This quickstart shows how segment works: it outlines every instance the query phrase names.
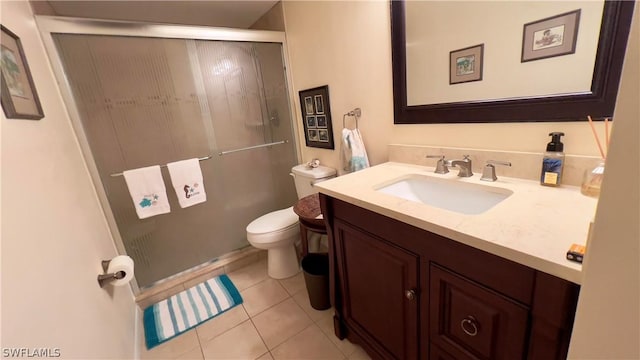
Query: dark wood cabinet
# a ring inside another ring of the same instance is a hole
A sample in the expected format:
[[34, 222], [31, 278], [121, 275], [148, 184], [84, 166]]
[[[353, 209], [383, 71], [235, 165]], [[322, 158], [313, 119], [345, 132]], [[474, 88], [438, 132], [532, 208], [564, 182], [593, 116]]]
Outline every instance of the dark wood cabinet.
[[479, 284], [474, 283], [437, 265], [431, 264], [430, 275], [430, 331], [431, 343], [462, 359], [486, 359], [507, 360], [523, 358], [525, 353], [526, 333], [528, 317], [528, 308], [514, 301]]
[[335, 222], [335, 247], [339, 272], [341, 276], [341, 294], [343, 294], [342, 320], [348, 326], [356, 329], [361, 336], [386, 358], [407, 359], [417, 358], [418, 348], [415, 335], [418, 330], [418, 274], [419, 256], [340, 222]]
[[331, 299], [335, 308], [334, 325], [336, 336], [358, 343], [375, 359], [431, 359], [435, 360], [496, 359], [560, 360], [566, 358], [579, 289], [578, 285], [527, 267], [340, 200], [321, 194], [320, 199], [329, 237]]

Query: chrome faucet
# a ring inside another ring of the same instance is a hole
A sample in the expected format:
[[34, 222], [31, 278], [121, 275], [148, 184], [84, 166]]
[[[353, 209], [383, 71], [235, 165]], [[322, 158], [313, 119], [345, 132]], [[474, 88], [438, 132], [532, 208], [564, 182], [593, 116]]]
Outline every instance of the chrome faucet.
[[511, 164], [512, 163], [504, 161], [488, 160], [487, 159], [487, 163], [483, 171], [483, 172], [482, 176], [480, 180], [487, 181], [492, 181], [492, 182], [497, 180], [497, 177], [495, 173], [495, 165], [509, 166], [510, 168]]
[[449, 166], [457, 166], [459, 169], [458, 177], [470, 177], [473, 175], [472, 168], [472, 162], [470, 158], [469, 160], [469, 155], [463, 155], [463, 159], [461, 160], [450, 160], [446, 161], [446, 165]]
[[437, 162], [436, 168], [434, 172], [440, 174], [445, 174], [449, 172], [448, 168], [446, 164], [445, 156], [443, 155], [427, 155], [426, 158], [436, 158], [440, 159]]

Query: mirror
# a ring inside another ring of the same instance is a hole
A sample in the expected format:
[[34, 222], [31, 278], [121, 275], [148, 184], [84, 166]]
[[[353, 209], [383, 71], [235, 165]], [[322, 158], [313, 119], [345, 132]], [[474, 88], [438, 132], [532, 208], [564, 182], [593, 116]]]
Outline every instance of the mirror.
[[[575, 11], [562, 12], [557, 8], [539, 10], [535, 13], [522, 15], [515, 20], [505, 21], [486, 19], [486, 11], [473, 10], [469, 5], [483, 4], [496, 6], [489, 2], [419, 2], [391, 1], [393, 81], [395, 124], [516, 122], [537, 121], [582, 121], [589, 115], [596, 119], [612, 117], [634, 5], [634, 1], [607, 1], [600, 3], [569, 2], [569, 6], [580, 10], [575, 21]], [[556, 27], [561, 19], [566, 29], [576, 27], [579, 48], [572, 53], [570, 47], [561, 56], [553, 57], [553, 51], [548, 55], [531, 60], [529, 54], [521, 53], [523, 34]], [[465, 7], [456, 12], [455, 18], [462, 18], [461, 12], [473, 13], [486, 22], [473, 36], [486, 42], [464, 44], [470, 49], [455, 45], [452, 40], [468, 34], [473, 28], [465, 30], [449, 15], [450, 21], [436, 21], [445, 17], [444, 12], [429, 20], [418, 16], [420, 6], [435, 6], [441, 9], [429, 9], [433, 16], [438, 11], [453, 11], [451, 7]], [[483, 61], [482, 67], [490, 71], [473, 78], [460, 77], [461, 81], [454, 82], [456, 54], [462, 57], [473, 56]], [[566, 66], [573, 76], [581, 66], [582, 76], [558, 80], [546, 86], [542, 80], [548, 72], [543, 68]], [[513, 53], [508, 63], [497, 65], [502, 59], [496, 56], [496, 48]], [[534, 73], [533, 77], [523, 79], [519, 73]], [[486, 30], [487, 24], [497, 24], [494, 30]], [[489, 35], [503, 31], [504, 37]], [[486, 39], [477, 36], [478, 32], [487, 34]], [[512, 6], [511, 2], [496, 2]], [[528, 82], [532, 85], [520, 85]]]

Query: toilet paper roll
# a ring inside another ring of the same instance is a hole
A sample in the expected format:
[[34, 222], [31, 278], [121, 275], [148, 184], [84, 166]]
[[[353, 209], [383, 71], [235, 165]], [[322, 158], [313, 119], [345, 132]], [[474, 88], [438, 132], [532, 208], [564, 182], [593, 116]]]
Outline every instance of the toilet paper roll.
[[124, 255], [120, 255], [113, 258], [110, 262], [107, 269], [108, 274], [120, 272], [120, 271], [124, 272], [124, 278], [114, 280], [109, 284], [116, 286], [120, 286], [128, 284], [134, 277], [134, 263], [132, 259], [128, 256]]

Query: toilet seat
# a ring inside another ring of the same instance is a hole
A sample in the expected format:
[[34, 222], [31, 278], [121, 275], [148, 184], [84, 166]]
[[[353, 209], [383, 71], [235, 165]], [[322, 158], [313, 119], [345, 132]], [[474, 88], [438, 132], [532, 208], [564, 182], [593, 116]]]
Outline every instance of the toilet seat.
[[247, 234], [247, 238], [250, 242], [257, 243], [269, 243], [289, 237], [294, 236], [299, 232], [298, 217], [294, 212], [292, 207], [272, 212], [264, 215], [256, 219], [249, 224], [246, 229]]

